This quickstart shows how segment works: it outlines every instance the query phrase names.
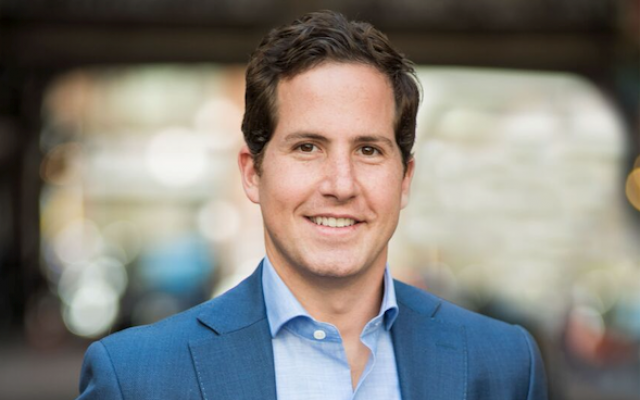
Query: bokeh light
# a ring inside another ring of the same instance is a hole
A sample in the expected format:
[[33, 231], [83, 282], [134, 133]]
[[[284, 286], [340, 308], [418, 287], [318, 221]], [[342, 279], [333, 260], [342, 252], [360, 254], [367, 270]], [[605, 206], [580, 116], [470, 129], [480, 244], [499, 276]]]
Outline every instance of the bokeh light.
[[213, 241], [221, 242], [233, 239], [239, 233], [240, 225], [240, 216], [237, 207], [229, 202], [223, 201], [214, 201], [201, 208], [197, 215], [197, 221], [198, 227], [203, 236]]
[[80, 143], [76, 142], [68, 142], [57, 146], [50, 150], [44, 157], [41, 166], [41, 177], [45, 182], [56, 185], [67, 185], [75, 183], [77, 184], [81, 183], [81, 179], [80, 172], [82, 147]]
[[87, 282], [70, 296], [69, 301], [65, 305], [63, 317], [66, 325], [70, 331], [80, 336], [89, 337], [97, 337], [103, 335], [113, 324], [118, 314], [119, 308], [119, 301], [117, 293], [111, 286], [99, 280], [94, 280]]
[[626, 182], [625, 190], [627, 198], [631, 205], [640, 211], [640, 168], [636, 167], [628, 176]]
[[194, 123], [195, 131], [203, 134], [206, 138], [206, 142], [210, 149], [221, 152], [233, 149], [236, 145], [242, 141], [242, 133], [240, 129], [242, 118], [243, 110], [228, 98], [218, 97], [209, 100], [202, 104], [200, 108], [195, 112]]
[[117, 220], [107, 225], [102, 231], [105, 240], [111, 246], [115, 246], [121, 250], [123, 257], [122, 261], [124, 265], [132, 262], [139, 254], [142, 241], [138, 227], [133, 222], [122, 220]]
[[89, 220], [76, 220], [68, 223], [53, 239], [53, 245], [58, 258], [66, 265], [85, 262], [97, 255], [102, 250], [103, 240], [98, 228], [94, 222]]
[[198, 181], [202, 176], [207, 165], [207, 153], [202, 136], [193, 133], [186, 129], [178, 128], [169, 128], [158, 133], [150, 142], [146, 154], [146, 163], [153, 177], [159, 182], [170, 187], [182, 187], [190, 185]]

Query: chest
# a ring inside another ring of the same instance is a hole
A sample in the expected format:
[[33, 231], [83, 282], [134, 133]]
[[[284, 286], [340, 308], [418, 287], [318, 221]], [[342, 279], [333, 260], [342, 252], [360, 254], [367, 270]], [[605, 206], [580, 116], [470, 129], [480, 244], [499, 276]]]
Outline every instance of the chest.
[[400, 390], [393, 345], [389, 332], [385, 331], [375, 337], [363, 338], [362, 343], [369, 350], [357, 383], [353, 384], [352, 377], [359, 374], [353, 374], [348, 354], [343, 342], [338, 340], [311, 340], [284, 329], [272, 341], [277, 392], [278, 400], [307, 399], [368, 400], [384, 399], [389, 400], [400, 400]]

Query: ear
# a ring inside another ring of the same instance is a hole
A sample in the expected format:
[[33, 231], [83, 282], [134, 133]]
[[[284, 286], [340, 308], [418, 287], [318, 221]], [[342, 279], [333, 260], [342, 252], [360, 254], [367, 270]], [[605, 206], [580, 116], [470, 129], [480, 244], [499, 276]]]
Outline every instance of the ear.
[[241, 175], [243, 187], [246, 195], [253, 203], [259, 204], [259, 189], [260, 177], [256, 171], [252, 154], [246, 145], [243, 145], [238, 155], [238, 163]]
[[413, 176], [415, 168], [415, 159], [412, 157], [409, 161], [402, 181], [401, 194], [401, 209], [405, 208], [409, 202], [410, 189]]

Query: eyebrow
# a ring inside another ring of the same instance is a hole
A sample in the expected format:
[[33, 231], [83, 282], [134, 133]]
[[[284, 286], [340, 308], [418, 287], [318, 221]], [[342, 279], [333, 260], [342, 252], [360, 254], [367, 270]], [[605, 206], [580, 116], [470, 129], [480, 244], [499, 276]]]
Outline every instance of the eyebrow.
[[[392, 147], [394, 146], [394, 142], [388, 138], [384, 136], [378, 135], [361, 135], [354, 138], [353, 143], [382, 143], [387, 146]], [[313, 133], [293, 133], [285, 137], [285, 142], [290, 142], [300, 140], [312, 140], [320, 142], [327, 142], [330, 140], [328, 138], [322, 135]]]
[[284, 142], [291, 142], [299, 140], [311, 140], [323, 142], [327, 142], [329, 140], [324, 136], [319, 134], [309, 133], [293, 133], [291, 134], [286, 136], [284, 140], [286, 141]]
[[359, 143], [382, 143], [386, 145], [386, 146], [393, 147], [395, 143], [388, 138], [384, 136], [374, 135], [364, 135], [362, 136], [358, 136], [354, 141], [354, 142]]

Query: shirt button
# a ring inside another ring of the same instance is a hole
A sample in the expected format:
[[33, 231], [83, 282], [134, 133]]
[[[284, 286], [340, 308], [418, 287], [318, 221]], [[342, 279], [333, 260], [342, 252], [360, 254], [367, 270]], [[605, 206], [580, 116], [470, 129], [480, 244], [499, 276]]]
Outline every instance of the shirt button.
[[322, 330], [315, 330], [313, 334], [314, 338], [318, 340], [322, 340], [326, 338], [326, 333]]

